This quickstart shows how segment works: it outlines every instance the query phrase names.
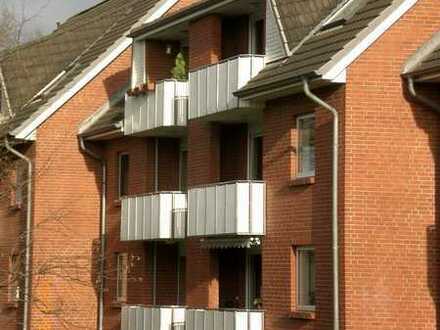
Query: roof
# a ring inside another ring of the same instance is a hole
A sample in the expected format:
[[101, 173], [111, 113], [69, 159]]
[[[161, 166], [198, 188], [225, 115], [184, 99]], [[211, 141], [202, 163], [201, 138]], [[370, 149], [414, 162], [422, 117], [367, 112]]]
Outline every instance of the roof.
[[403, 69], [402, 74], [405, 76], [410, 76], [423, 80], [428, 76], [434, 73], [440, 74], [440, 31], [439, 31], [433, 35], [431, 39], [421, 46], [408, 60]]
[[323, 16], [315, 29], [303, 39], [293, 51], [289, 58], [272, 63], [263, 70], [243, 88], [235, 94], [241, 97], [248, 98], [259, 97], [256, 95], [268, 94], [276, 88], [285, 88], [300, 81], [304, 78], [319, 78], [337, 82], [340, 74], [344, 73], [345, 68], [370, 45], [405, 12], [415, 4], [418, 0], [351, 0], [328, 15]]
[[278, 10], [284, 33], [290, 49], [293, 49], [317, 24], [340, 4], [345, 2], [348, 0], [273, 0]]
[[[46, 107], [55, 102], [60, 95], [105, 53], [114, 46], [117, 40], [126, 39], [129, 46], [129, 39], [125, 38], [131, 28], [149, 13], [154, 6], [168, 0], [106, 0], [95, 6], [70, 18], [51, 34], [39, 40], [18, 47], [4, 54], [0, 62], [4, 77], [7, 92], [15, 117], [0, 127], [0, 133], [11, 131], [26, 122], [31, 121]], [[36, 94], [52, 83], [51, 87], [35, 99]]]

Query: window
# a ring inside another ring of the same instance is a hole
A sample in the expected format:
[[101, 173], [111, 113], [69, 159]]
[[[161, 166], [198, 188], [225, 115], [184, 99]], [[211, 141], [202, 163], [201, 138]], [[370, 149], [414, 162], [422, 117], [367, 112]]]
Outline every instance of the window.
[[180, 174], [179, 179], [180, 177], [180, 190], [182, 191], [186, 191], [187, 189], [187, 150], [181, 150], [180, 153], [180, 164], [179, 168]]
[[251, 147], [252, 151], [251, 160], [251, 179], [254, 180], [262, 180], [263, 178], [263, 137], [261, 136], [254, 136], [253, 138], [252, 136]]
[[298, 117], [297, 121], [298, 139], [298, 177], [306, 177], [315, 175], [315, 117], [312, 113], [311, 115], [307, 115]]
[[309, 310], [313, 311], [315, 308], [315, 255], [314, 248], [310, 247], [299, 247], [296, 251], [296, 260], [297, 298], [297, 310]]
[[10, 256], [9, 265], [8, 288], [8, 302], [11, 303], [16, 303], [18, 302], [20, 298], [19, 273], [19, 258], [17, 254], [13, 254]]
[[119, 188], [118, 186], [119, 192], [119, 197], [127, 196], [128, 192], [128, 187], [129, 165], [129, 155], [125, 153], [121, 153], [123, 154], [119, 154]]
[[116, 272], [116, 302], [125, 302], [127, 299], [127, 293], [128, 271], [128, 253], [116, 253], [116, 261], [117, 267]]

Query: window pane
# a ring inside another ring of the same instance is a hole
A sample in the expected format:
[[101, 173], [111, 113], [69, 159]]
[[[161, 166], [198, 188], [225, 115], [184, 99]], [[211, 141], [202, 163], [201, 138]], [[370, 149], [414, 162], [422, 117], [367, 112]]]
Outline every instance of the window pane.
[[251, 179], [256, 180], [262, 180], [263, 178], [263, 138], [261, 137], [255, 137], [253, 140], [253, 144], [252, 149], [253, 147], [252, 172]]
[[314, 175], [315, 167], [315, 116], [309, 116], [307, 117], [301, 118], [298, 120], [299, 128], [298, 126], [299, 134], [299, 175]]
[[116, 297], [117, 301], [125, 301], [127, 292], [127, 254], [123, 253], [121, 254], [117, 254], [117, 268], [116, 281], [117, 279], [116, 288]]
[[313, 307], [315, 304], [315, 258], [313, 249], [299, 249], [297, 254], [298, 262], [297, 266], [298, 286], [298, 303], [299, 307]]
[[125, 196], [128, 194], [128, 184], [129, 164], [129, 155], [125, 154], [121, 154], [119, 157], [119, 195], [120, 197]]

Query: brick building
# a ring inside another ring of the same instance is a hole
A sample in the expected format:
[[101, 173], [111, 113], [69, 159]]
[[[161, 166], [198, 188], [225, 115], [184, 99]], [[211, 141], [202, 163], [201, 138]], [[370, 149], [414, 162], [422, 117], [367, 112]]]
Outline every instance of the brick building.
[[[437, 0], [304, 0], [228, 0], [182, 1], [151, 3], [132, 22], [119, 27], [124, 31], [141, 20], [130, 32], [131, 40], [121, 33], [124, 44], [104, 67], [95, 62], [87, 64], [96, 75], [68, 98], [50, 114], [47, 106], [25, 101], [23, 111], [7, 122], [8, 141], [32, 160], [35, 168], [32, 192], [32, 268], [37, 270], [47, 256], [79, 260], [64, 267], [75, 274], [82, 269], [80, 283], [66, 281], [66, 277], [32, 271], [29, 320], [34, 329], [59, 329], [61, 325], [93, 328], [101, 319], [103, 329], [142, 330], [175, 329], [206, 330], [369, 329], [438, 329], [437, 195], [439, 106], [438, 87], [440, 67], [440, 12]], [[7, 220], [23, 226], [26, 207], [11, 212], [8, 202], [1, 210], [6, 234], [0, 243], [14, 269], [13, 247], [20, 228], [4, 224]], [[1, 65], [5, 79], [2, 110], [19, 95], [8, 90], [7, 62]], [[15, 306], [5, 305], [1, 315], [21, 319], [22, 301]], [[44, 308], [65, 306], [62, 295], [70, 296], [62, 317], [45, 312]], [[100, 37], [78, 58], [88, 60], [87, 51], [102, 50]], [[128, 15], [141, 12], [134, 6], [148, 1], [133, 1], [123, 11]], [[109, 9], [120, 6], [113, 0], [96, 7]], [[56, 224], [45, 219], [56, 209]], [[50, 86], [43, 92], [59, 93]], [[67, 81], [60, 88], [73, 88]], [[20, 165], [14, 175], [20, 178]]]

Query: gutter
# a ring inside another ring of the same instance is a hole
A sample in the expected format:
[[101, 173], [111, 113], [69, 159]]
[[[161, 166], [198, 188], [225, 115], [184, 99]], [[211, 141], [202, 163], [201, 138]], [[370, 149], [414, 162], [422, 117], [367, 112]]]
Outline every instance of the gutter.
[[100, 233], [100, 254], [99, 267], [100, 281], [99, 285], [98, 306], [98, 329], [103, 330], [104, 310], [104, 282], [105, 260], [106, 238], [106, 190], [107, 186], [106, 177], [107, 169], [106, 162], [104, 158], [93, 151], [87, 148], [85, 144], [84, 137], [79, 136], [80, 147], [83, 152], [88, 155], [92, 158], [100, 162], [102, 169], [101, 197], [101, 210]]
[[32, 209], [32, 190], [33, 180], [32, 182], [33, 168], [32, 161], [27, 157], [12, 147], [9, 142], [7, 136], [4, 140], [6, 149], [12, 154], [26, 162], [28, 166], [27, 191], [27, 201], [26, 224], [25, 251], [25, 271], [24, 275], [25, 279], [24, 284], [24, 293], [23, 320], [23, 324], [22, 329], [25, 330], [29, 329], [28, 326], [29, 321], [28, 321], [30, 297], [29, 295], [30, 289], [30, 261], [31, 237]]
[[303, 77], [303, 87], [304, 93], [311, 101], [329, 111], [333, 117], [333, 148], [332, 183], [332, 251], [333, 273], [333, 330], [340, 330], [339, 308], [340, 306], [339, 287], [339, 233], [338, 210], [338, 193], [339, 189], [338, 185], [339, 145], [339, 115], [336, 109], [321, 99], [310, 91], [308, 80]]
[[438, 113], [440, 113], [440, 104], [433, 100], [425, 96], [418, 93], [415, 88], [414, 80], [412, 77], [408, 77], [407, 81], [408, 83], [408, 89], [410, 93], [410, 94], [414, 99], [419, 101], [423, 104], [431, 108], [437, 112]]

